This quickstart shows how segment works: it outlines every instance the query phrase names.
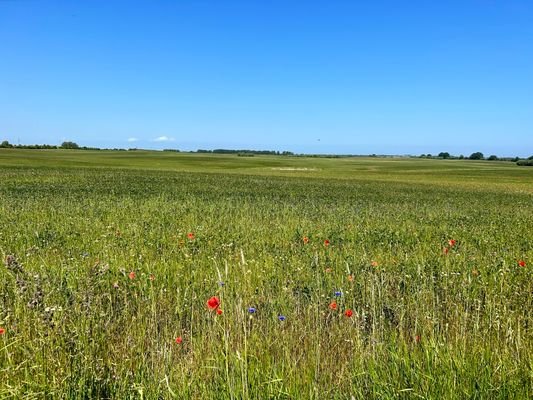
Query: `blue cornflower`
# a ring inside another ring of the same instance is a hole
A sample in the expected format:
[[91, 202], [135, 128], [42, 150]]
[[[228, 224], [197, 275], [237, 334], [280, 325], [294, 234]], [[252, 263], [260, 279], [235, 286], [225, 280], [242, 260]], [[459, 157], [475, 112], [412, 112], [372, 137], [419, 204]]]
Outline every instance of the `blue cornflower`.
[[335, 293], [334, 293], [336, 297], [338, 297], [342, 296], [342, 292], [340, 291], [335, 291]]
[[252, 307], [249, 307], [248, 310], [249, 313], [256, 313], [257, 309], [256, 311], [256, 308]]
[[278, 318], [280, 321], [283, 321], [287, 318], [283, 315], [279, 315]]
[[225, 284], [224, 282], [220, 281], [218, 282], [219, 286], [223, 287]]

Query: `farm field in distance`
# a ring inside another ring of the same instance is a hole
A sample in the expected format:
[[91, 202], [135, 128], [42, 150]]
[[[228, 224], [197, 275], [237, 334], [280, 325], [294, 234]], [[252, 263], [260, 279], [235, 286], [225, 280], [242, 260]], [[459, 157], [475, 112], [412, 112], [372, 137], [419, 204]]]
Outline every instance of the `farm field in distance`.
[[0, 150], [0, 359], [0, 399], [40, 398], [247, 399], [466, 399], [531, 399], [533, 395], [533, 168], [503, 162], [393, 158], [329, 158], [225, 155], [140, 151]]

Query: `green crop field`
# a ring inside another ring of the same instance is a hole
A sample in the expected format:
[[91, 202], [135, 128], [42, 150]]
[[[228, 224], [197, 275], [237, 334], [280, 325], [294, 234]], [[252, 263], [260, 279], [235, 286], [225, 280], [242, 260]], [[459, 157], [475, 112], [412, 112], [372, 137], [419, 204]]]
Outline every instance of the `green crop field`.
[[533, 398], [533, 170], [504, 162], [383, 158], [320, 158], [185, 154], [172, 152], [35, 150], [0, 149], [0, 309], [0, 398], [117, 399], [529, 399]]

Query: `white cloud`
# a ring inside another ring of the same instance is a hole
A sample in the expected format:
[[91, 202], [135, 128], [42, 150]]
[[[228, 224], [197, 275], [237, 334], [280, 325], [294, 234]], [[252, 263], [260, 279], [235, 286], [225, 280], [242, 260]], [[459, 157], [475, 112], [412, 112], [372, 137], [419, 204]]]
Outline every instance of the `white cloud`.
[[140, 139], [133, 137], [131, 137], [126, 140], [129, 142], [135, 142], [139, 140]]
[[154, 141], [159, 142], [174, 141], [174, 138], [173, 138], [166, 136], [161, 136], [155, 139], [154, 140]]

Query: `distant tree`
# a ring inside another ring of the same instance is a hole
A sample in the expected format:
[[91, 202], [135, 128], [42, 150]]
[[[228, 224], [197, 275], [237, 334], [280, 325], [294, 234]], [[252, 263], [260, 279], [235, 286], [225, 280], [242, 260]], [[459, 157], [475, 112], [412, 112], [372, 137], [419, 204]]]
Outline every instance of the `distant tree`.
[[520, 160], [516, 161], [516, 164], [520, 166], [533, 166], [533, 159], [531, 158], [530, 158], [526, 160]]
[[461, 154], [460, 156], [459, 154], [459, 159], [461, 159], [461, 160], [465, 158], [463, 154]]
[[472, 153], [469, 157], [470, 160], [483, 160], [484, 158], [484, 157], [483, 153], [479, 152], [474, 152], [476, 153]]
[[0, 147], [1, 148], [11, 148], [14, 146], [12, 145], [6, 140], [5, 140], [1, 142]]
[[528, 156], [528, 160], [533, 160], [533, 155], [529, 157]]
[[490, 155], [487, 160], [492, 161], [498, 160], [498, 157], [495, 155]]
[[450, 158], [450, 154], [447, 152], [442, 152], [438, 154], [438, 157], [441, 158], [446, 159]]
[[66, 141], [62, 143], [60, 147], [64, 149], [79, 149], [79, 145], [77, 143], [68, 141]]

